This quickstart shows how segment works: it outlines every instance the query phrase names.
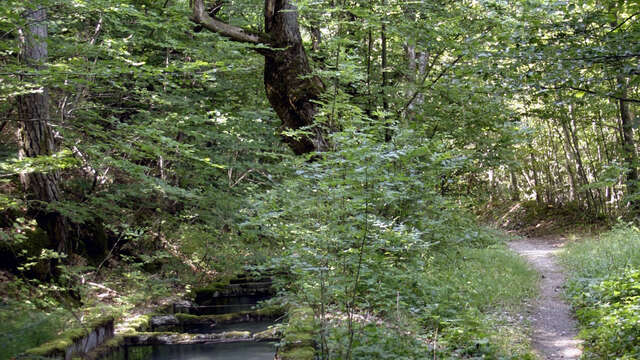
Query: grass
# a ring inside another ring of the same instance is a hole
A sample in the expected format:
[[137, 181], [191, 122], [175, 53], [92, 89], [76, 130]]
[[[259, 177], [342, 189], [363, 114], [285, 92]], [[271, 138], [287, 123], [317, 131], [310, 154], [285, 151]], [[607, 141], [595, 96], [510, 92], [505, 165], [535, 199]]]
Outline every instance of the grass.
[[604, 278], [613, 274], [620, 274], [628, 267], [640, 267], [640, 230], [635, 227], [623, 224], [615, 226], [611, 231], [605, 233], [598, 237], [589, 238], [579, 242], [570, 243], [560, 257], [563, 264], [569, 271], [573, 280], [585, 280], [592, 281]]
[[584, 339], [584, 359], [636, 359], [640, 357], [640, 340], [637, 336], [640, 331], [640, 277], [640, 230], [634, 226], [621, 224], [601, 236], [570, 244], [561, 255], [561, 261], [570, 273], [566, 292], [581, 325], [580, 337]]
[[35, 309], [19, 303], [9, 302], [0, 305], [0, 350], [0, 360], [8, 360], [12, 358], [16, 355], [28, 349], [39, 345], [55, 338], [64, 327], [69, 320], [70, 315], [64, 311], [58, 311], [48, 312]]
[[432, 291], [432, 306], [430, 316], [441, 323], [435, 325], [442, 327], [441, 344], [450, 348], [450, 356], [486, 356], [503, 359], [533, 359], [528, 341], [526, 325], [516, 315], [523, 310], [523, 304], [537, 293], [537, 273], [528, 266], [524, 260], [507, 249], [503, 242], [499, 242], [484, 248], [457, 247], [437, 258], [430, 270], [428, 284]]
[[431, 286], [437, 287], [443, 292], [438, 295], [444, 299], [455, 299], [458, 304], [466, 304], [483, 310], [518, 306], [524, 299], [534, 296], [537, 276], [535, 271], [530, 268], [523, 259], [509, 251], [504, 244], [498, 244], [483, 248], [471, 248], [461, 247], [440, 256], [430, 271], [432, 282]]
[[[392, 278], [403, 286], [385, 294], [391, 301], [377, 304], [372, 313], [360, 313], [362, 320], [357, 323], [353, 346], [353, 358], [365, 360], [372, 359], [476, 359], [517, 360], [536, 359], [531, 351], [528, 328], [520, 316], [528, 299], [536, 297], [538, 276], [523, 259], [509, 250], [505, 243], [505, 237], [502, 233], [488, 232], [473, 241], [443, 244], [429, 253], [430, 257], [421, 267], [411, 268], [404, 274], [393, 274]], [[348, 346], [349, 335], [345, 321], [336, 316], [330, 322], [328, 333], [329, 347], [334, 354], [344, 354]], [[330, 358], [344, 358], [339, 355]], [[376, 314], [374, 310], [383, 310]]]

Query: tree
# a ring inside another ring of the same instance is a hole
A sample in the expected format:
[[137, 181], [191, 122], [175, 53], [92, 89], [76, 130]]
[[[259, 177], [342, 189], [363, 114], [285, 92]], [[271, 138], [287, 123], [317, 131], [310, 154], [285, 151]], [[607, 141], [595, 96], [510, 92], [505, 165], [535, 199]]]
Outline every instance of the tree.
[[[20, 120], [18, 129], [19, 149], [19, 155], [20, 159], [54, 155], [58, 151], [52, 130], [48, 123], [50, 119], [49, 108], [49, 96], [46, 87], [42, 86], [18, 97], [18, 111]], [[31, 195], [36, 204], [33, 209], [37, 213], [35, 217], [38, 223], [47, 233], [57, 251], [67, 252], [67, 219], [58, 212], [49, 210], [46, 205], [60, 200], [59, 178], [56, 172], [51, 172], [31, 172], [20, 175], [24, 187]], [[28, 27], [21, 31], [21, 41], [23, 48], [23, 59], [27, 66], [33, 69], [39, 69], [43, 68], [48, 56], [47, 40], [48, 33], [46, 8], [39, 6], [33, 10], [27, 10], [24, 16]]]
[[[325, 88], [322, 81], [313, 74], [303, 45], [298, 22], [296, 7], [288, 0], [265, 0], [264, 10], [265, 28], [263, 33], [253, 33], [221, 21], [207, 12], [203, 0], [194, 0], [192, 20], [207, 29], [232, 40], [257, 45], [254, 49], [265, 57], [264, 82], [267, 98], [282, 122], [284, 140], [296, 154], [328, 150], [328, 145], [322, 127], [314, 121], [318, 106], [317, 102]], [[289, 132], [303, 130], [303, 134], [293, 134]]]

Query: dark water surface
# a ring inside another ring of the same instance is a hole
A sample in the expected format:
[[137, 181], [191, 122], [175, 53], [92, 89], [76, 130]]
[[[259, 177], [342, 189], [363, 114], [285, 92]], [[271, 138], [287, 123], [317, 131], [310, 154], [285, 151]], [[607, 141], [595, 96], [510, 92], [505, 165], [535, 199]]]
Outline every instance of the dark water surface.
[[274, 321], [258, 321], [254, 322], [245, 322], [233, 324], [220, 324], [210, 325], [206, 324], [200, 325], [193, 325], [185, 326], [185, 331], [189, 333], [218, 333], [232, 331], [249, 331], [253, 333], [260, 332], [267, 330], [270, 326], [274, 325]]
[[275, 355], [275, 344], [267, 342], [237, 342], [233, 343], [203, 344], [175, 345], [160, 345], [133, 347], [126, 349], [127, 354], [125, 355], [123, 360], [210, 360], [273, 360]]

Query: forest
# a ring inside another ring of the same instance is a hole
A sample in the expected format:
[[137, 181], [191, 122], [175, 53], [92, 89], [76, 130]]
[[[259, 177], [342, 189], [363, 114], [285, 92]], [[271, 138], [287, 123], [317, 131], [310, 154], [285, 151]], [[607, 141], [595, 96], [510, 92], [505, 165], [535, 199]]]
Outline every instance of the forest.
[[[630, 0], [234, 0], [3, 0], [0, 4], [0, 359], [191, 360], [207, 358], [298, 360], [363, 359], [558, 359], [640, 359], [640, 162], [638, 158], [640, 85], [640, 2]], [[159, 355], [158, 347], [248, 344], [248, 339], [269, 344], [267, 356], [203, 354], [191, 357], [187, 351]], [[190, 325], [226, 326], [240, 319], [269, 318], [265, 332], [228, 331], [206, 335], [187, 335]], [[220, 301], [242, 301], [243, 311], [203, 314]], [[106, 326], [109, 341], [90, 350], [86, 341]], [[254, 286], [268, 278], [269, 291]]]

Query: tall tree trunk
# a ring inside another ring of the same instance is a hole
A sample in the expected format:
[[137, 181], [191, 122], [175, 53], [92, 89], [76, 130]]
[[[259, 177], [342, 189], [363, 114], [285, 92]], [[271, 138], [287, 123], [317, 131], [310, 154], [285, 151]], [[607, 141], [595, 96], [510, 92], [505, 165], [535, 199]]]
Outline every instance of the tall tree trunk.
[[[302, 41], [297, 18], [297, 8], [288, 0], [265, 0], [264, 7], [265, 31], [257, 34], [223, 22], [205, 12], [204, 0], [195, 0], [193, 4], [193, 13], [191, 19], [209, 30], [235, 41], [265, 46], [256, 47], [256, 51], [265, 56], [264, 81], [267, 97], [272, 107], [282, 122], [282, 135], [284, 140], [297, 155], [317, 151], [326, 151], [329, 147], [325, 137], [326, 130], [321, 125], [314, 122], [318, 107], [317, 102], [324, 91], [324, 85], [320, 79], [312, 73]], [[294, 135], [289, 132], [300, 132]]]
[[541, 194], [541, 188], [539, 182], [539, 180], [537, 162], [532, 148], [530, 147], [529, 151], [530, 151], [529, 155], [530, 155], [531, 166], [534, 183], [536, 200], [537, 205], [540, 207], [543, 205], [543, 202]]
[[[623, 64], [617, 64], [617, 68], [618, 74], [616, 78], [616, 84], [620, 92], [620, 98], [618, 102], [620, 118], [622, 144], [625, 161], [628, 168], [626, 178], [627, 196], [631, 196], [630, 206], [634, 212], [640, 211], [640, 200], [632, 198], [638, 195], [639, 186], [638, 157], [633, 134], [633, 126], [632, 121], [633, 119], [628, 101], [622, 100], [628, 96], [628, 83], [623, 73]], [[613, 28], [618, 27], [618, 17], [621, 6], [624, 2], [611, 2], [609, 10], [615, 20], [610, 23]]]
[[[632, 122], [633, 118], [631, 112], [628, 102], [621, 99], [619, 101], [619, 107], [623, 136], [623, 149], [625, 156], [625, 161], [629, 170], [626, 176], [627, 195], [634, 196], [638, 196], [639, 185], [638, 182], [639, 178], [637, 153], [633, 133], [633, 127]], [[621, 97], [627, 97], [627, 84], [625, 79], [620, 76], [618, 78], [618, 83], [622, 89], [622, 93]], [[636, 199], [632, 199], [630, 202], [631, 208], [635, 211], [640, 210], [640, 201]]]
[[296, 154], [301, 154], [313, 151], [326, 151], [328, 146], [319, 125], [313, 122], [317, 111], [317, 101], [324, 90], [324, 85], [318, 77], [313, 76], [302, 41], [297, 18], [297, 8], [287, 0], [266, 0], [264, 13], [265, 19], [265, 31], [271, 40], [269, 46], [283, 50], [265, 52], [265, 59], [264, 80], [267, 96], [272, 106], [282, 121], [284, 129], [291, 130], [306, 129], [311, 135], [296, 137], [285, 136], [285, 140]]
[[[389, 104], [387, 96], [388, 76], [387, 67], [388, 65], [387, 60], [387, 34], [385, 21], [383, 18], [381, 28], [381, 64], [382, 78], [381, 91], [383, 106], [385, 122], [385, 129], [384, 138], [386, 142], [391, 141], [392, 137], [392, 133], [391, 124], [388, 123], [388, 116]], [[385, 0], [381, 1], [384, 8], [386, 5], [386, 1]]]
[[[575, 123], [574, 109], [572, 105], [569, 105], [569, 123], [563, 122], [564, 129], [570, 143], [570, 147], [574, 153], [575, 157], [578, 174], [582, 180], [582, 185], [586, 186], [590, 183], [583, 163], [577, 136], [577, 127]], [[588, 188], [584, 190], [586, 197], [588, 206], [596, 215], [598, 211], [596, 202], [592, 190]]]
[[[608, 148], [608, 142], [603, 130], [604, 126], [602, 111], [600, 110], [598, 114], [598, 122], [597, 127], [600, 137], [599, 139], [601, 144], [602, 144], [604, 156], [604, 160], [600, 160], [602, 164], [611, 164], [612, 160]], [[614, 197], [614, 185], [606, 187], [605, 192], [605, 209], [609, 210], [609, 204], [613, 202]]]
[[575, 163], [574, 154], [569, 143], [570, 139], [566, 133], [566, 128], [561, 120], [562, 128], [565, 132], [566, 140], [558, 130], [558, 135], [561, 142], [564, 148], [565, 160], [567, 171], [569, 176], [570, 194], [570, 200], [577, 200], [580, 206], [583, 204], [577, 190], [579, 186], [577, 179], [576, 174], [573, 168], [573, 163]]
[[516, 173], [513, 169], [510, 169], [510, 180], [511, 200], [514, 201], [519, 201], [520, 199], [520, 192], [518, 184], [518, 181]]
[[[18, 105], [20, 122], [18, 127], [19, 153], [20, 158], [47, 156], [55, 154], [57, 150], [53, 133], [51, 128], [48, 124], [49, 118], [49, 98], [47, 90], [44, 86], [40, 89], [18, 97]], [[36, 219], [40, 227], [46, 230], [57, 251], [68, 252], [67, 235], [67, 220], [61, 214], [47, 209], [47, 203], [60, 201], [60, 192], [58, 184], [58, 174], [54, 172], [43, 173], [37, 172], [21, 174], [21, 181], [26, 190], [30, 193], [35, 205], [32, 209], [36, 211]], [[43, 67], [48, 55], [47, 42], [48, 35], [46, 10], [41, 6], [34, 10], [28, 10], [24, 15], [29, 28], [22, 30], [23, 59], [26, 64], [35, 69]]]

